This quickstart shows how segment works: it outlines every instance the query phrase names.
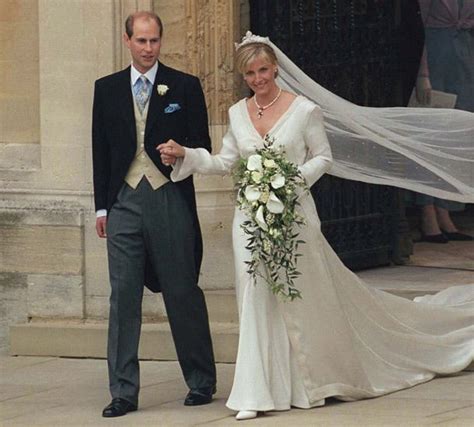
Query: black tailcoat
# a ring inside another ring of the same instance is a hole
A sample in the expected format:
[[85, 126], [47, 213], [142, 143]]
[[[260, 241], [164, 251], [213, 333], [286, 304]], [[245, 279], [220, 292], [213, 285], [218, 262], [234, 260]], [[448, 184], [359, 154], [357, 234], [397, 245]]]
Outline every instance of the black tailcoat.
[[[137, 151], [136, 127], [130, 79], [130, 67], [96, 81], [93, 108], [93, 124], [92, 128], [94, 195], [96, 210], [103, 209], [110, 211], [125, 180], [126, 175]], [[171, 139], [186, 147], [212, 149], [209, 135], [207, 111], [203, 92], [198, 78], [171, 68], [159, 63], [158, 69], [149, 103], [145, 134], [145, 150], [158, 169], [169, 179], [172, 169], [161, 162], [160, 155], [155, 147]], [[199, 274], [202, 257], [202, 239], [197, 214], [193, 179], [190, 177], [180, 182], [167, 184], [176, 186], [183, 194], [193, 214], [198, 237], [196, 241], [196, 270]], [[160, 286], [147, 258], [146, 262], [145, 285], [155, 292], [159, 292]], [[166, 114], [165, 109], [171, 104], [179, 104], [179, 110]], [[169, 88], [165, 95], [158, 95], [157, 85], [165, 85]]]

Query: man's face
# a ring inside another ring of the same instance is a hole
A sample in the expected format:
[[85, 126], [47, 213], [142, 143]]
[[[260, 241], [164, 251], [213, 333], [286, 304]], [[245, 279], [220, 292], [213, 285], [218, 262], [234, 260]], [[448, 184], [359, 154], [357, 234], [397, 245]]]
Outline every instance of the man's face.
[[124, 40], [131, 54], [135, 68], [142, 74], [146, 73], [157, 61], [160, 53], [161, 43], [160, 30], [158, 24], [152, 19], [142, 18], [138, 18], [134, 20], [132, 36], [129, 38], [127, 34], [124, 34]]

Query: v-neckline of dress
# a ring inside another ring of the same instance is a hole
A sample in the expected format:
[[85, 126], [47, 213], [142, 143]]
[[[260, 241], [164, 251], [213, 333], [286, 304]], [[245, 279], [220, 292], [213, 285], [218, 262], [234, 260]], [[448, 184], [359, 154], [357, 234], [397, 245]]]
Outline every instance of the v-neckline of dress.
[[298, 102], [302, 97], [298, 94], [288, 107], [275, 122], [267, 132], [263, 135], [257, 130], [250, 116], [247, 106], [247, 98], [243, 98], [241, 101], [241, 106], [244, 110], [244, 114], [247, 120], [250, 127], [253, 131], [260, 139], [264, 140], [266, 136], [273, 132], [277, 127], [289, 113], [299, 102]]

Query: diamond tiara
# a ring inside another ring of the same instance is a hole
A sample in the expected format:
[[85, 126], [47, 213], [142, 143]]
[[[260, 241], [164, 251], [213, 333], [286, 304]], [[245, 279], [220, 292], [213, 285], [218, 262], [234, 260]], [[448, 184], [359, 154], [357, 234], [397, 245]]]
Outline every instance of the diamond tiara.
[[269, 44], [270, 42], [269, 38], [268, 37], [264, 37], [252, 34], [252, 32], [251, 31], [247, 31], [245, 35], [242, 39], [241, 43], [235, 43], [235, 46], [236, 50], [242, 46], [251, 43], [260, 43]]

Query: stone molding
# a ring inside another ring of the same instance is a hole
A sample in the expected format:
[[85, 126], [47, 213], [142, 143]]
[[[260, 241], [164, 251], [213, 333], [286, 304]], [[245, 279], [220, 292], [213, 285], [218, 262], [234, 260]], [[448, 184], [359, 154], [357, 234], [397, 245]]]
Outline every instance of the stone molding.
[[51, 226], [63, 226], [84, 227], [84, 209], [79, 203], [67, 203], [59, 201], [49, 201], [45, 202], [21, 200], [0, 200], [0, 226], [20, 226], [24, 225]]

